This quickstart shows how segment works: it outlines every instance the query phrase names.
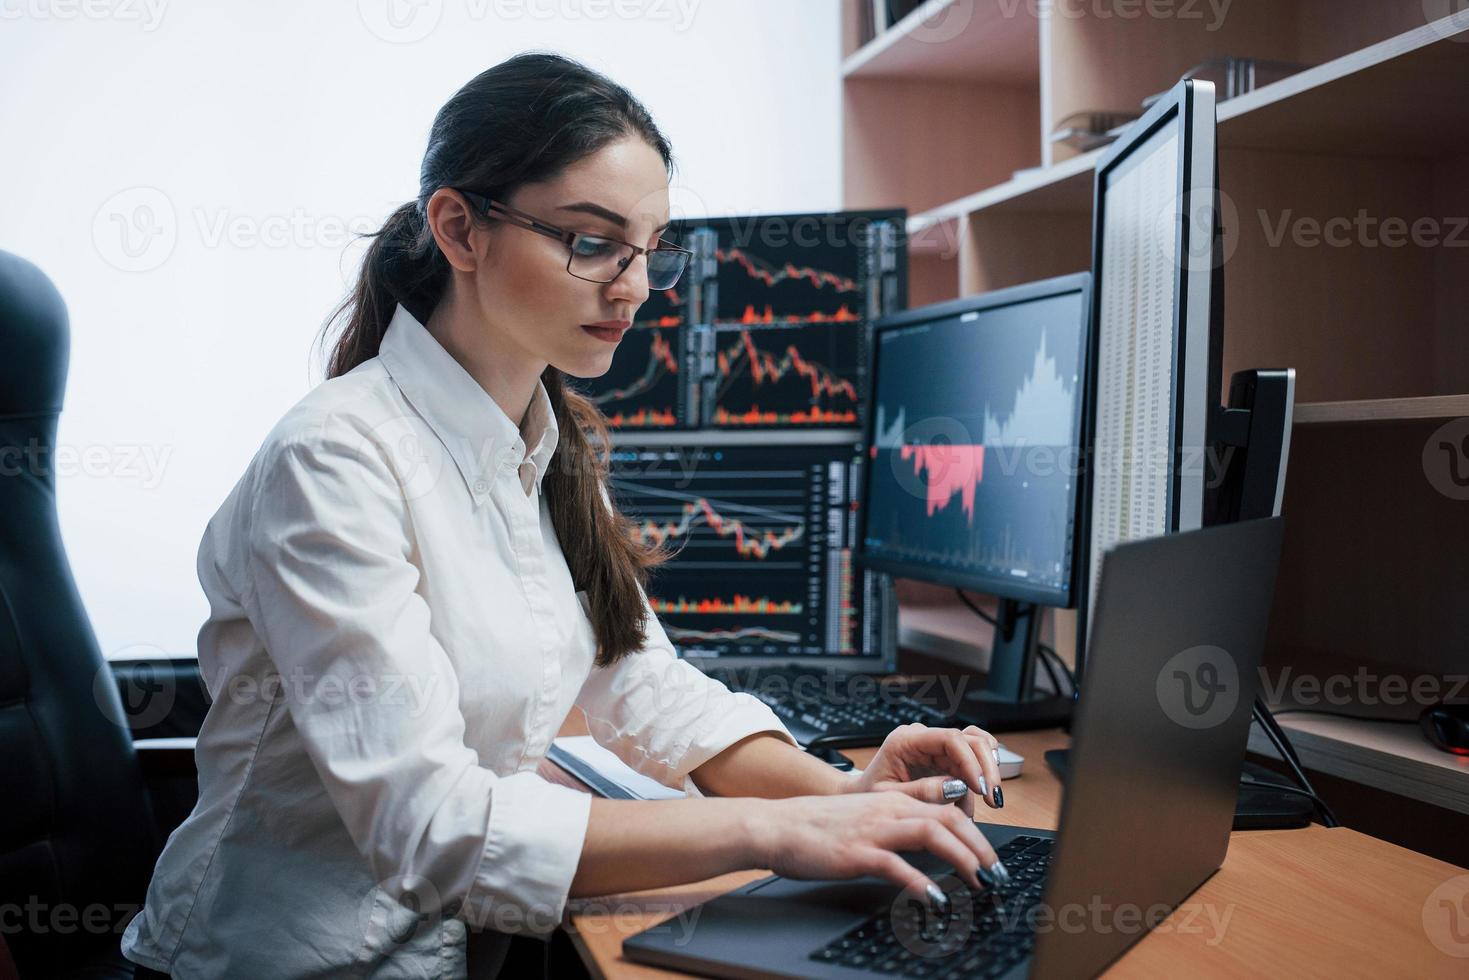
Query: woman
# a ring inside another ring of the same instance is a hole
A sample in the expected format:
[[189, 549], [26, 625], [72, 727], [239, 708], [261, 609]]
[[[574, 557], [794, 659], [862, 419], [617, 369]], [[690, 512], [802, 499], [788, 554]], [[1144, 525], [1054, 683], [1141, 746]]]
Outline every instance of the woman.
[[[122, 945], [135, 963], [180, 977], [493, 975], [512, 951], [511, 936], [543, 937], [555, 930], [567, 898], [673, 885], [750, 867], [821, 879], [877, 874], [943, 903], [942, 892], [893, 851], [926, 848], [951, 863], [971, 886], [1005, 870], [972, 822], [967, 787], [1001, 803], [993, 736], [911, 726], [892, 733], [864, 773], [843, 773], [800, 751], [764, 704], [721, 687], [676, 657], [643, 592], [647, 571], [666, 556], [636, 544], [605, 488], [605, 423], [563, 378], [601, 376], [649, 289], [671, 287], [685, 254], [659, 242], [667, 221], [671, 150], [643, 107], [615, 83], [557, 55], [522, 55], [480, 74], [437, 113], [422, 166], [419, 198], [394, 212], [367, 252], [325, 380], [279, 421], [204, 534], [197, 567], [212, 611], [199, 636], [200, 664], [214, 698], [197, 744], [201, 799], [160, 856], [143, 912], [130, 923]], [[691, 795], [666, 802], [607, 801], [543, 780], [537, 765], [573, 705], [584, 711], [591, 734], [640, 771]]]

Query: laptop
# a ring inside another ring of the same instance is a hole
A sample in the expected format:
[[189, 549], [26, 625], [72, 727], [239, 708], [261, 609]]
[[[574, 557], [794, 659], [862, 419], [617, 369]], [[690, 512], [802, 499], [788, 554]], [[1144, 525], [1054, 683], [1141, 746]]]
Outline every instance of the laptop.
[[903, 855], [935, 879], [951, 900], [942, 915], [880, 878], [808, 882], [772, 876], [699, 906], [691, 928], [657, 926], [623, 941], [623, 954], [637, 962], [719, 977], [1088, 977], [1100, 973], [1220, 868], [1227, 850], [1280, 551], [1281, 523], [1277, 517], [1121, 544], [1104, 556], [1083, 686], [1074, 729], [1072, 772], [1062, 803], [1058, 830], [979, 823], [1011, 873], [1013, 883], [1002, 890], [973, 892], [939, 858], [917, 853]]

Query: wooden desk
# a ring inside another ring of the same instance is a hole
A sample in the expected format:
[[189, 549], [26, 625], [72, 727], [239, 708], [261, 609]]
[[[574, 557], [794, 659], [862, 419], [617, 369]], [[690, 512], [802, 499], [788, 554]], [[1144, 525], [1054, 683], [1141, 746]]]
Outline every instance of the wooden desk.
[[[1469, 871], [1347, 829], [1314, 825], [1300, 830], [1234, 832], [1225, 865], [1156, 930], [1137, 943], [1106, 974], [1115, 977], [1363, 976], [1462, 977], [1469, 975]], [[593, 977], [642, 978], [678, 976], [622, 959], [621, 940], [697, 905], [766, 875], [752, 870], [683, 886], [571, 903], [568, 930]], [[997, 812], [981, 805], [977, 814], [982, 821], [1055, 829], [1062, 788], [1042, 759], [1044, 750], [1067, 745], [1070, 738], [1058, 730], [1004, 735], [1005, 744], [1026, 757], [1025, 774], [1005, 783], [1006, 806]], [[1440, 899], [1457, 903], [1460, 940], [1456, 943]], [[873, 753], [869, 748], [848, 753], [861, 766]], [[1124, 846], [1146, 846], [1146, 842], [1119, 842]]]

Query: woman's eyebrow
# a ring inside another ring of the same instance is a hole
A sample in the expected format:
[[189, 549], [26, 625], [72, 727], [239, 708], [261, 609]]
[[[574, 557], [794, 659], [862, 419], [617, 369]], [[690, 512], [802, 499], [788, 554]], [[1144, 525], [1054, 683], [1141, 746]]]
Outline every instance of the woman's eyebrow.
[[[561, 207], [557, 210], [582, 212], [596, 216], [608, 221], [622, 228], [626, 228], [626, 219], [622, 216], [611, 210], [592, 202], [583, 201]], [[655, 230], [655, 234], [660, 233], [669, 227], [670, 222], [666, 222]]]

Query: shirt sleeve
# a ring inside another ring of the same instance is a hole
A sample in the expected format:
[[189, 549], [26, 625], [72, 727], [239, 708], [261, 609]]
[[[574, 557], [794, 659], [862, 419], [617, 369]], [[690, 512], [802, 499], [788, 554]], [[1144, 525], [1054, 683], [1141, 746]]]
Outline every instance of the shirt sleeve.
[[478, 764], [478, 754], [465, 744], [457, 674], [431, 629], [430, 610], [417, 589], [420, 573], [410, 559], [415, 544], [400, 483], [369, 436], [344, 432], [348, 423], [334, 421], [265, 449], [246, 537], [249, 581], [243, 604], [282, 680], [283, 701], [328, 795], [381, 887], [401, 902], [406, 892], [421, 913], [438, 911], [509, 932], [548, 933], [559, 924], [586, 833], [591, 797], [524, 771], [502, 777]]
[[[646, 643], [608, 667], [593, 667], [575, 702], [586, 714], [589, 734], [633, 769], [668, 786], [695, 796], [702, 795], [688, 775], [703, 763], [749, 735], [769, 731], [794, 745], [798, 744], [768, 706], [747, 693], [733, 692], [679, 657], [640, 586], [646, 621]], [[603, 499], [610, 502], [604, 484]]]

